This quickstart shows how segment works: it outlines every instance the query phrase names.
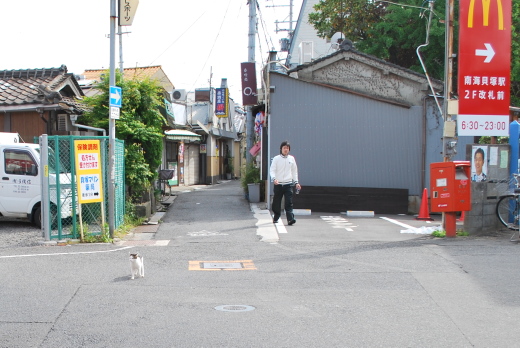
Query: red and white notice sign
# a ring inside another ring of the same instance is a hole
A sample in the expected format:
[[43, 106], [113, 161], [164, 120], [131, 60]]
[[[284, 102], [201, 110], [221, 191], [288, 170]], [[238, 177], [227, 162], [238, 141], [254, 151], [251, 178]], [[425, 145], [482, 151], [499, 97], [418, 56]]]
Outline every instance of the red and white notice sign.
[[511, 0], [460, 0], [458, 74], [459, 113], [457, 117], [458, 136], [509, 136], [510, 77], [511, 35]]

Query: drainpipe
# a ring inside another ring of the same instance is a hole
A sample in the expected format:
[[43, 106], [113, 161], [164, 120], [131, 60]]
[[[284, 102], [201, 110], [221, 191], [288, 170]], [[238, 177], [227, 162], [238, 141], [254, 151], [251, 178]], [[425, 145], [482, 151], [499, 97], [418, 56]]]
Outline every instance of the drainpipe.
[[49, 133], [49, 122], [44, 116], [44, 112], [43, 108], [36, 108], [36, 110], [39, 114], [41, 119], [46, 123], [46, 132]]
[[76, 127], [91, 130], [98, 131], [103, 133], [103, 136], [106, 136], [106, 130], [102, 128], [97, 128], [84, 125], [76, 124], [75, 122], [77, 118], [77, 115], [72, 115], [71, 113], [70, 118], [71, 124]]

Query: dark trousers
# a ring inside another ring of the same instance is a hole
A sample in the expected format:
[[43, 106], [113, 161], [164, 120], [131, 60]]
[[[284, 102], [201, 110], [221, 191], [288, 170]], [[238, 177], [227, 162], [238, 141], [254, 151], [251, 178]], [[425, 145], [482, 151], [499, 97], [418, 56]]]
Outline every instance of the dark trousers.
[[293, 207], [292, 199], [293, 195], [293, 187], [290, 183], [285, 185], [274, 185], [274, 193], [272, 206], [272, 210], [274, 214], [274, 220], [276, 220], [280, 217], [281, 213], [281, 205], [282, 197], [285, 197], [285, 211], [288, 222], [294, 220]]

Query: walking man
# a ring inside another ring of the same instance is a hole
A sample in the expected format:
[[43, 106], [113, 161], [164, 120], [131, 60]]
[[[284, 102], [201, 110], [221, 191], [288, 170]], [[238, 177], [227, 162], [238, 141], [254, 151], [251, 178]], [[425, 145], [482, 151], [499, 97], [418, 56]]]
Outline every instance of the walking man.
[[293, 207], [292, 198], [294, 185], [298, 191], [302, 188], [298, 182], [298, 171], [295, 159], [292, 155], [289, 155], [290, 149], [290, 145], [288, 141], [283, 141], [280, 146], [280, 155], [274, 156], [270, 169], [270, 175], [274, 185], [274, 192], [272, 208], [274, 215], [273, 222], [277, 223], [281, 214], [281, 205], [282, 197], [285, 197], [285, 211], [287, 219], [289, 225], [296, 223], [293, 212]]

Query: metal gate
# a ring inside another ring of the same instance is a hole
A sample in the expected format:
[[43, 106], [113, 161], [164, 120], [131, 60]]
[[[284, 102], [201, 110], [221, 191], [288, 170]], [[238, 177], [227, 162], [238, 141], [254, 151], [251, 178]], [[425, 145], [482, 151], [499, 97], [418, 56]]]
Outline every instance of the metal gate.
[[[72, 238], [77, 240], [80, 236], [99, 235], [108, 230], [108, 199], [114, 199], [114, 224], [116, 229], [122, 225], [125, 211], [124, 152], [124, 141], [115, 139], [115, 156], [114, 175], [115, 197], [109, 197], [108, 192], [109, 176], [109, 137], [71, 136], [50, 136], [44, 135], [39, 138], [41, 152], [42, 188], [42, 209], [44, 237], [48, 240]], [[93, 144], [91, 150], [95, 155], [88, 155], [89, 149], [85, 148], [86, 154], [82, 155], [85, 163], [99, 170], [99, 175], [91, 175], [95, 180], [86, 183], [84, 177], [79, 175], [77, 166], [83, 160], [78, 155], [79, 151], [75, 144], [79, 147], [83, 143]], [[101, 192], [91, 203], [84, 197], [94, 197], [96, 192]], [[78, 192], [82, 192], [82, 199], [78, 196]]]

